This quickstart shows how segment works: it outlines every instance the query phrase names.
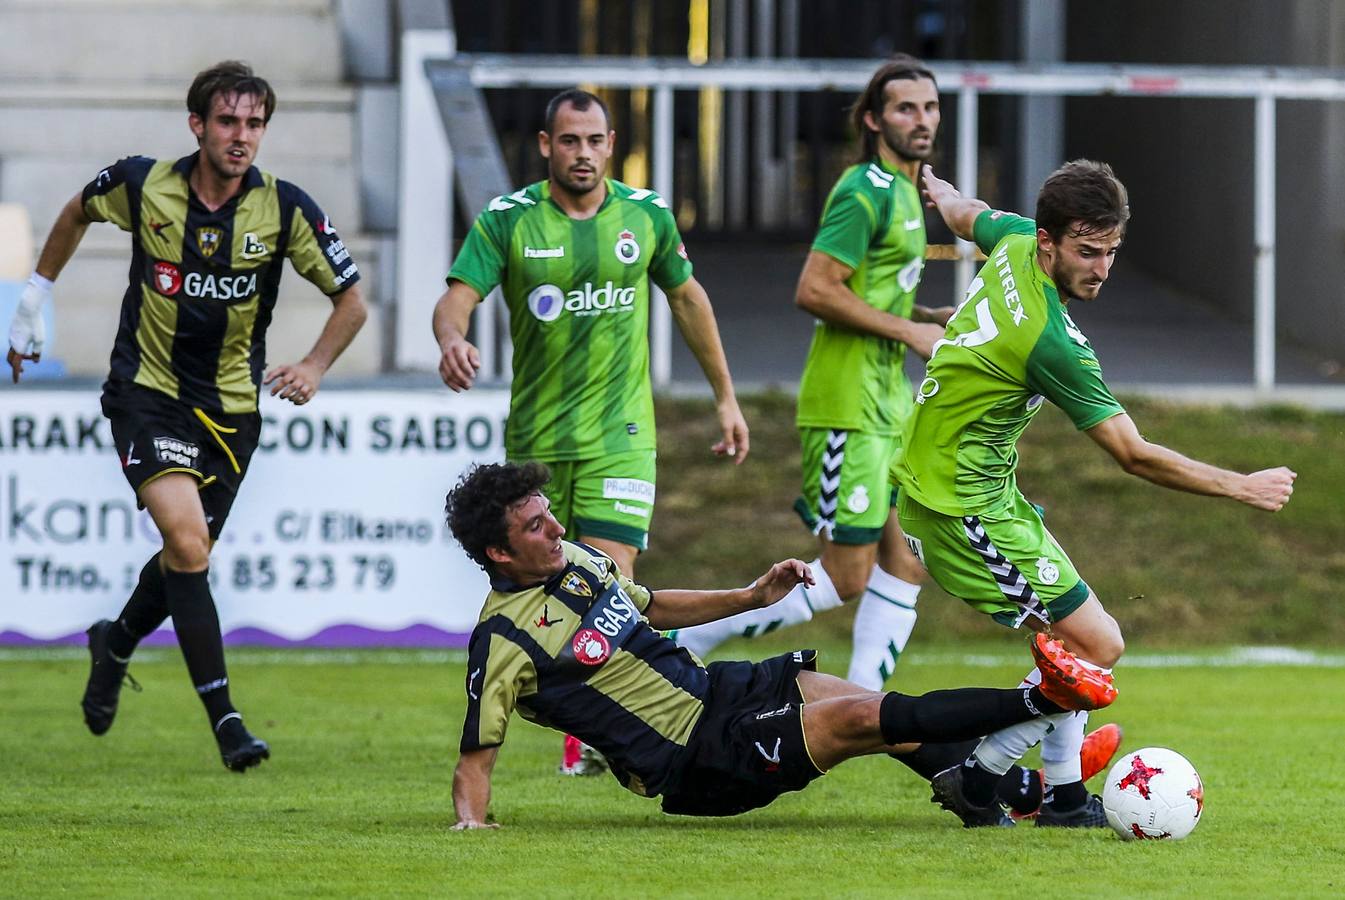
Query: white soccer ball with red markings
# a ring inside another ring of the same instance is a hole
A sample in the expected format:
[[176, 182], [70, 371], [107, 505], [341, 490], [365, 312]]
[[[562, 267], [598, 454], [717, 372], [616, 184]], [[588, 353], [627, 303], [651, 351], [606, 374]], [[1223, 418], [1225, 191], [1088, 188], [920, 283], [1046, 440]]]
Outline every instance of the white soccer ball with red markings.
[[1144, 748], [1123, 757], [1110, 769], [1102, 795], [1103, 804], [1108, 822], [1121, 838], [1128, 840], [1179, 839], [1186, 837], [1199, 822], [1203, 811], [1204, 790], [1201, 778], [1189, 761], [1173, 750], [1162, 748]]

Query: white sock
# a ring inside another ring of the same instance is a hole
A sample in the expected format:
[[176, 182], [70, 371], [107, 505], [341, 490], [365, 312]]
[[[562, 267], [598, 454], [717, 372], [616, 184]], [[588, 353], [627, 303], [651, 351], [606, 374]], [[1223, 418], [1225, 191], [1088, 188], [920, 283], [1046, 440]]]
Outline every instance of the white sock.
[[1088, 711], [1078, 711], [1069, 714], [1063, 721], [1056, 723], [1056, 727], [1047, 733], [1042, 740], [1041, 758], [1044, 779], [1047, 785], [1066, 784], [1082, 780], [1080, 753], [1084, 739], [1088, 717]]
[[785, 626], [809, 621], [814, 613], [840, 606], [842, 601], [819, 559], [812, 562], [810, 566], [816, 583], [811, 589], [799, 584], [782, 599], [769, 607], [741, 612], [728, 618], [680, 629], [673, 636], [677, 643], [702, 658], [723, 641], [735, 636], [756, 637]]
[[[1029, 720], [993, 733], [984, 738], [972, 754], [982, 767], [997, 774], [1004, 774], [1030, 749], [1040, 741], [1052, 727], [1057, 716], [1046, 716]], [[1026, 688], [1040, 684], [1041, 678], [1040, 672], [1035, 667], [1022, 681], [1018, 687]], [[1067, 716], [1071, 713], [1063, 713], [1058, 716]]]
[[893, 671], [897, 660], [907, 644], [917, 618], [916, 603], [920, 587], [888, 573], [875, 564], [855, 616], [852, 643], [852, 655], [847, 680], [868, 690], [879, 691]]

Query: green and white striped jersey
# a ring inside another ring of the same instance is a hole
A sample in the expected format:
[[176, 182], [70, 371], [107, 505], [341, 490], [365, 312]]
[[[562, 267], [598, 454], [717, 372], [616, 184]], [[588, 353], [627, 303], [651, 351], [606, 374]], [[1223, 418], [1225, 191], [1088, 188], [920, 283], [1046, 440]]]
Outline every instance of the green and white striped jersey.
[[[876, 160], [847, 168], [829, 195], [812, 249], [824, 253], [853, 269], [846, 285], [870, 306], [909, 319], [923, 269], [926, 240], [922, 203], [915, 185], [902, 173]], [[798, 426], [856, 430], [878, 434], [898, 434], [910, 410], [912, 391], [902, 368], [907, 345], [818, 320], [800, 384], [797, 418]]]
[[1017, 441], [1046, 398], [1059, 406], [1082, 431], [1124, 411], [1105, 385], [1099, 363], [1086, 338], [1070, 318], [1053, 282], [1036, 262], [1036, 222], [1010, 213], [987, 210], [975, 220], [974, 239], [989, 259], [975, 277], [930, 360], [903, 437], [903, 456], [895, 473], [901, 489], [922, 505], [950, 516], [977, 515], [1001, 510], [1013, 501], [1016, 490]]
[[686, 283], [692, 272], [673, 217], [659, 194], [607, 179], [607, 199], [591, 219], [572, 219], [552, 200], [547, 180], [494, 199], [476, 220], [448, 276], [485, 294], [502, 284], [514, 350], [511, 406], [506, 435], [506, 452], [510, 457], [557, 461], [592, 459], [630, 450], [654, 449], [656, 443], [649, 369], [649, 279], [667, 291]]

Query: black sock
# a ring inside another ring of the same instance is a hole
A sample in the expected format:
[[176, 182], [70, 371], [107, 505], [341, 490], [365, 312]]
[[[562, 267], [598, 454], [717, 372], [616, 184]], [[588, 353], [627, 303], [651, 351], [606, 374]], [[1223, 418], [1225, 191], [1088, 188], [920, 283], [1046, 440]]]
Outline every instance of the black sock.
[[963, 764], [963, 792], [969, 802], [977, 806], [987, 806], [996, 800], [996, 792], [1002, 776], [985, 768], [972, 757], [968, 757]]
[[1045, 716], [1069, 711], [1050, 700], [1042, 693], [1039, 686], [1034, 686], [1024, 690], [1024, 702], [1035, 716]]
[[995, 794], [997, 798], [1019, 814], [1029, 814], [1038, 810], [1043, 803], [1043, 791], [1041, 778], [1035, 770], [1030, 770], [1015, 764], [999, 781]]
[[944, 743], [924, 743], [915, 751], [905, 754], [888, 754], [905, 765], [926, 780], [931, 779], [935, 774], [960, 763], [973, 752], [978, 742], [974, 739], [956, 742]]
[[1065, 811], [1078, 809], [1088, 801], [1088, 793], [1082, 780], [1070, 783], [1047, 786], [1044, 802], [1058, 811]]
[[213, 729], [225, 715], [235, 711], [230, 701], [222, 639], [217, 612], [210, 590], [207, 571], [192, 573], [177, 572], [170, 569], [164, 572], [165, 592], [179, 642], [192, 682], [206, 709]]
[[109, 650], [114, 657], [123, 661], [129, 659], [140, 641], [159, 627], [167, 618], [169, 614], [164, 588], [163, 572], [160, 566], [160, 554], [156, 553], [143, 567], [137, 585], [115, 623], [108, 633], [107, 644]]
[[887, 693], [881, 704], [879, 724], [883, 740], [889, 744], [962, 741], [976, 738], [1061, 708], [1040, 696], [1039, 688], [1026, 689], [966, 688], [931, 692], [920, 696], [909, 696], [894, 692]]

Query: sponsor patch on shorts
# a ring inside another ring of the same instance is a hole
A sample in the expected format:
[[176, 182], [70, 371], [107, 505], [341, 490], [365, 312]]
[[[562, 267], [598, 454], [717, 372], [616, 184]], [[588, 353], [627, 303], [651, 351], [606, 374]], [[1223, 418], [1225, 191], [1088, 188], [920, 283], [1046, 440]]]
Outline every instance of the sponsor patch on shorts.
[[153, 439], [153, 445], [156, 456], [161, 463], [170, 463], [186, 467], [197, 467], [200, 454], [200, 449], [196, 444], [169, 437], [160, 436]]
[[651, 504], [655, 503], [655, 483], [639, 479], [623, 478], [604, 478], [603, 483], [603, 497], [607, 499], [630, 500]]

